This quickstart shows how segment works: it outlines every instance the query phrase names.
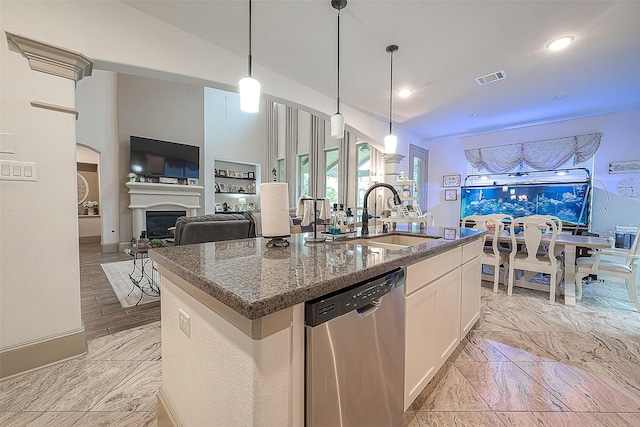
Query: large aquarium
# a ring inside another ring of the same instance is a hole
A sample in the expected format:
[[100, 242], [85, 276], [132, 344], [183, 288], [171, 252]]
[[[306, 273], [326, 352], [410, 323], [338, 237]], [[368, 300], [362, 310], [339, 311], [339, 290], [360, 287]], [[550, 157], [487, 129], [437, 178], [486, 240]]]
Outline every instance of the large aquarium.
[[482, 215], [496, 213], [508, 214], [517, 217], [533, 215], [553, 215], [558, 217], [565, 223], [582, 226], [589, 226], [589, 183], [581, 183], [531, 184], [481, 186], [464, 186], [461, 190], [461, 218], [471, 215]]

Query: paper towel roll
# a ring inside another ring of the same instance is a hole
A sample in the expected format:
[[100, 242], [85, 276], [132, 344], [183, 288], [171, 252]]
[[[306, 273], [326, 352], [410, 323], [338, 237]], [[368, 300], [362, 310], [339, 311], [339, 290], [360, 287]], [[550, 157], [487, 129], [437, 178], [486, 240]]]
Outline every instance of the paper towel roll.
[[286, 236], [290, 235], [290, 222], [288, 192], [288, 184], [280, 182], [269, 182], [260, 185], [260, 198], [262, 231], [262, 235], [266, 237], [271, 237]]

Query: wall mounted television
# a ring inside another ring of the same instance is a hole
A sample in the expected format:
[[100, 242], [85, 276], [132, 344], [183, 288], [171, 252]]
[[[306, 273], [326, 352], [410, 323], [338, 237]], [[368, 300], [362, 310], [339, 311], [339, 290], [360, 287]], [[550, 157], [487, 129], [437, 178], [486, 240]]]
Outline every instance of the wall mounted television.
[[181, 179], [192, 178], [199, 178], [199, 147], [195, 146], [135, 136], [130, 136], [130, 171], [139, 175], [147, 177], [168, 177]]

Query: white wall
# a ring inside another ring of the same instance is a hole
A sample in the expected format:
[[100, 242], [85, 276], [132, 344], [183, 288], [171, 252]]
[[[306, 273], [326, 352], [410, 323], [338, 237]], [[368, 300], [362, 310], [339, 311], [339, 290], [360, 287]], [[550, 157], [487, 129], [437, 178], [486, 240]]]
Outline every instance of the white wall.
[[[458, 223], [460, 212], [460, 202], [444, 202], [444, 190], [441, 186], [443, 174], [461, 173], [463, 181], [467, 174], [467, 164], [463, 149], [501, 145], [598, 132], [603, 134], [601, 144], [594, 157], [595, 161], [593, 175], [595, 180], [593, 205], [592, 230], [598, 232], [612, 231], [616, 224], [637, 224], [640, 220], [640, 198], [629, 198], [621, 196], [617, 191], [616, 186], [619, 181], [630, 176], [639, 176], [640, 174], [608, 174], [608, 162], [640, 159], [640, 145], [637, 141], [640, 133], [640, 109], [626, 111], [515, 129], [430, 143], [428, 147], [430, 152], [429, 188], [430, 192], [429, 208], [434, 214], [437, 225], [453, 226]], [[607, 195], [604, 188], [608, 189], [610, 201], [607, 207]]]
[[[78, 240], [75, 115], [32, 107], [29, 102], [38, 101], [75, 108], [74, 81], [30, 70], [27, 62], [20, 54], [9, 51], [4, 32], [0, 42], [1, 67], [0, 80], [0, 132], [14, 134], [14, 153], [0, 154], [3, 160], [36, 162], [37, 182], [0, 180], [0, 350], [12, 349], [81, 331], [78, 255]], [[0, 24], [5, 29], [12, 21], [3, 6]]]
[[115, 247], [120, 240], [120, 227], [118, 197], [123, 178], [119, 177], [118, 160], [119, 146], [117, 142], [117, 75], [111, 72], [94, 70], [91, 77], [83, 79], [78, 83], [76, 93], [76, 102], [79, 115], [76, 125], [77, 143], [91, 148], [100, 154], [99, 166], [100, 180], [100, 206], [102, 245], [107, 246]]
[[[205, 173], [204, 178], [205, 194], [204, 209], [205, 213], [215, 213], [214, 176], [214, 160], [225, 160], [262, 165], [266, 164], [266, 103], [264, 98], [261, 102], [260, 111], [255, 114], [245, 113], [240, 110], [239, 103], [239, 97], [237, 93], [223, 91], [206, 87], [204, 91], [204, 158], [203, 162]], [[263, 182], [260, 178], [260, 170], [259, 168], [257, 177]]]
[[[129, 242], [133, 234], [132, 228], [131, 212], [128, 208], [129, 200], [128, 188], [124, 185], [127, 180], [126, 176], [130, 171], [130, 146], [129, 139], [131, 135], [201, 147], [200, 159], [203, 166], [204, 126], [204, 95], [202, 86], [171, 81], [148, 78], [118, 73], [117, 90], [118, 144], [119, 148], [117, 161], [120, 214], [120, 242]], [[206, 169], [200, 171], [201, 176], [206, 176]]]

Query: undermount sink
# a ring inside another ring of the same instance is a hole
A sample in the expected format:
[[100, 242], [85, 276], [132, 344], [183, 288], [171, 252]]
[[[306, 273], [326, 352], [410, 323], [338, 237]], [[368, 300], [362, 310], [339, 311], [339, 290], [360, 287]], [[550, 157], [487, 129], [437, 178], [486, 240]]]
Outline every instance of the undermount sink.
[[363, 238], [351, 240], [348, 243], [381, 248], [394, 249], [399, 249], [417, 245], [423, 243], [440, 239], [439, 237], [396, 235], [388, 235], [369, 238]]

